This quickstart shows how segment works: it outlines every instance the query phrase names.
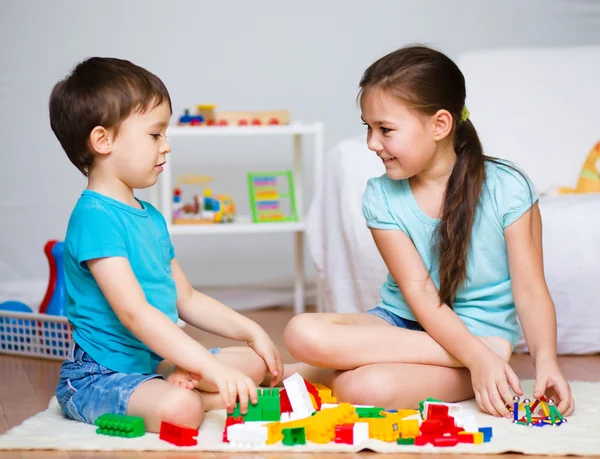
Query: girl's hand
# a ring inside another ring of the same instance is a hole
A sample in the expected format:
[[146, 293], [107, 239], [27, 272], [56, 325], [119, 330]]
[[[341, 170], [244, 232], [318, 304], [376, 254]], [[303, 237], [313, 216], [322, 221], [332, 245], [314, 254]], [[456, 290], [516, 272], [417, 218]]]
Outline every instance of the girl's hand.
[[545, 395], [547, 399], [552, 399], [556, 402], [556, 406], [559, 412], [565, 416], [569, 416], [573, 413], [575, 408], [570, 386], [561, 371], [555, 358], [551, 358], [536, 362], [536, 374], [534, 390], [534, 397], [538, 399]]
[[283, 364], [278, 349], [264, 330], [260, 329], [248, 340], [248, 344], [265, 362], [273, 378], [270, 384], [270, 387], [274, 387], [280, 383], [283, 377]]
[[216, 386], [221, 397], [228, 412], [232, 412], [235, 406], [237, 400], [239, 397], [240, 409], [241, 414], [246, 414], [249, 400], [254, 404], [258, 404], [258, 397], [256, 385], [250, 378], [238, 370], [227, 365], [214, 356], [210, 361], [206, 363], [198, 377], [203, 380]]
[[485, 412], [495, 416], [503, 416], [509, 419], [512, 415], [507, 406], [512, 406], [513, 395], [511, 389], [518, 395], [523, 395], [518, 377], [516, 375], [510, 366], [496, 354], [491, 351], [469, 367], [476, 401], [479, 407]]

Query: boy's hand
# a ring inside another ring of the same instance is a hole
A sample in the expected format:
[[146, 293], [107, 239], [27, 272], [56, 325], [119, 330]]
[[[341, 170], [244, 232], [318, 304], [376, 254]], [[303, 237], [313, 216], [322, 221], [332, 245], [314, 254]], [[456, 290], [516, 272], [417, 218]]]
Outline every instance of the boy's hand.
[[546, 359], [536, 362], [536, 374], [534, 390], [534, 397], [538, 399], [545, 395], [547, 399], [552, 399], [556, 402], [556, 406], [559, 412], [565, 416], [570, 416], [574, 411], [574, 402], [571, 391], [570, 385], [564, 377], [555, 358]]
[[167, 382], [190, 390], [196, 388], [198, 385], [200, 377], [189, 372], [179, 367], [175, 367], [174, 371], [167, 376]]
[[204, 366], [202, 371], [198, 376], [202, 379], [216, 386], [228, 412], [232, 412], [239, 397], [240, 412], [246, 415], [249, 399], [253, 405], [258, 403], [258, 397], [256, 385], [252, 380], [241, 372], [225, 364], [215, 357], [211, 357], [213, 358]]
[[283, 377], [283, 364], [278, 349], [268, 335], [262, 329], [255, 333], [247, 343], [265, 362], [269, 371], [274, 376], [269, 387], [274, 387], [280, 383]]
[[523, 395], [520, 385], [520, 381], [510, 366], [495, 353], [490, 351], [489, 355], [484, 356], [473, 364], [469, 366], [476, 401], [480, 408], [485, 412], [495, 416], [503, 416], [507, 418], [511, 416], [510, 412], [507, 406], [511, 406], [513, 397], [511, 387], [517, 395]]

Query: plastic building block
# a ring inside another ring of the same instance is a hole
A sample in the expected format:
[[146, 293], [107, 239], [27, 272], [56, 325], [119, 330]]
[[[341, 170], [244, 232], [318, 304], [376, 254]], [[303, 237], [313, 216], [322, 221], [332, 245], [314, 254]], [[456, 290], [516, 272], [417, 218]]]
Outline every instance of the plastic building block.
[[402, 419], [399, 424], [400, 428], [401, 436], [404, 437], [417, 437], [420, 433], [419, 424], [419, 420], [408, 420]]
[[459, 443], [466, 443], [470, 444], [474, 443], [473, 433], [461, 432], [458, 435], [458, 439]]
[[351, 424], [343, 424], [335, 426], [335, 443], [339, 443], [353, 445], [354, 441], [354, 426]]
[[444, 419], [448, 417], [449, 413], [448, 406], [444, 405], [434, 404], [428, 404], [427, 415], [427, 420], [433, 420]]
[[397, 443], [399, 445], [414, 445], [415, 443], [415, 438], [413, 437], [400, 437], [402, 438], [398, 438]]
[[229, 442], [227, 435], [227, 428], [231, 425], [242, 423], [244, 422], [242, 417], [227, 417], [222, 437], [222, 441], [225, 443]]
[[337, 403], [337, 398], [333, 396], [332, 390], [326, 386], [320, 383], [313, 383], [313, 384], [318, 391], [318, 393], [322, 403]]
[[355, 422], [353, 429], [353, 445], [359, 445], [368, 440], [369, 438], [369, 424], [365, 422]]
[[288, 397], [294, 413], [295, 413], [299, 416], [310, 416], [314, 410], [314, 407], [312, 402], [304, 379], [297, 373], [283, 380], [286, 391]]
[[282, 430], [283, 438], [282, 443], [287, 446], [302, 445], [306, 445], [306, 436], [304, 427], [298, 427], [294, 428], [287, 428]]
[[143, 436], [145, 433], [144, 419], [140, 417], [113, 414], [109, 413], [105, 413], [96, 419], [95, 424], [98, 428], [96, 431], [97, 434], [128, 438], [133, 438]]
[[479, 432], [483, 433], [484, 441], [485, 442], [489, 442], [491, 439], [493, 434], [492, 429], [492, 427], [483, 427], [478, 429]]
[[159, 436], [160, 439], [175, 445], [178, 446], [193, 446], [197, 445], [197, 441], [196, 437], [198, 434], [198, 429], [189, 428], [162, 421]]
[[258, 404], [248, 404], [248, 411], [245, 415], [241, 414], [239, 402], [236, 406], [233, 412], [230, 416], [235, 417], [243, 417], [244, 421], [279, 421], [281, 416], [280, 403], [280, 388], [267, 388], [263, 389], [258, 389]]
[[473, 443], [476, 444], [480, 444], [484, 442], [484, 434], [481, 432], [476, 432], [478, 433], [473, 433]]
[[439, 447], [444, 447], [455, 446], [459, 443], [459, 439], [457, 434], [452, 436], [439, 436], [434, 438], [432, 442], [434, 446]]
[[380, 412], [384, 411], [384, 409], [379, 407], [373, 407], [371, 408], [356, 408], [356, 413], [358, 414], [359, 418], [382, 418], [385, 416]]
[[235, 424], [227, 427], [227, 436], [230, 443], [235, 446], [239, 446], [243, 447], [249, 445], [266, 445], [268, 438], [268, 429], [266, 425], [262, 425], [241, 423], [242, 424]]

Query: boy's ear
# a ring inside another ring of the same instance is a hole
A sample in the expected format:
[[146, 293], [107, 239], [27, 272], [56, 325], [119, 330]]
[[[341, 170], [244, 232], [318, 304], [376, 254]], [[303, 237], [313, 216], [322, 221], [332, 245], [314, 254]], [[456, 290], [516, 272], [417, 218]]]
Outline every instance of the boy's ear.
[[99, 154], [107, 154], [111, 153], [112, 149], [112, 132], [101, 126], [96, 126], [91, 132], [89, 137], [89, 141], [91, 149], [95, 152]]
[[451, 113], [444, 109], [440, 109], [432, 116], [433, 136], [435, 141], [441, 140], [447, 137], [452, 131], [453, 122], [453, 118]]

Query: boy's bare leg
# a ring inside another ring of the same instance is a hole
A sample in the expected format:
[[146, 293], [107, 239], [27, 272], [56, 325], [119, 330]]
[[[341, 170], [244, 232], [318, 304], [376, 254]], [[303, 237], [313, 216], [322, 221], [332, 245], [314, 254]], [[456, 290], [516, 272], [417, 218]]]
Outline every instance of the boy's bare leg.
[[144, 417], [145, 429], [149, 432], [160, 432], [160, 422], [164, 421], [192, 428], [198, 428], [202, 422], [205, 408], [202, 398], [198, 392], [179, 387], [160, 379], [152, 379], [141, 384], [132, 394], [128, 403], [127, 415]]

